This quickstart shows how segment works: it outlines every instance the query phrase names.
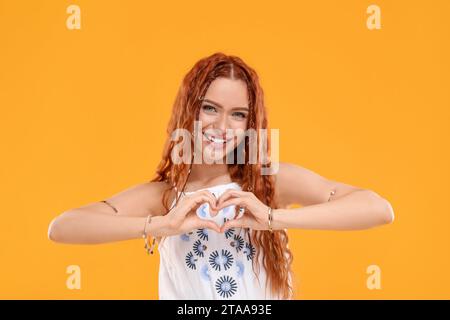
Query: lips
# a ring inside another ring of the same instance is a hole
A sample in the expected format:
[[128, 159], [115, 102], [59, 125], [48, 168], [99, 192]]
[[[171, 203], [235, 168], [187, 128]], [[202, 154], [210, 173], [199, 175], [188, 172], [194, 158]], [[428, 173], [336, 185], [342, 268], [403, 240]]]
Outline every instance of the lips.
[[231, 141], [233, 139], [227, 139], [229, 140], [224, 139], [227, 137], [223, 136], [216, 136], [203, 132], [203, 135], [208, 145], [212, 145], [215, 148], [220, 148], [224, 147], [227, 143]]

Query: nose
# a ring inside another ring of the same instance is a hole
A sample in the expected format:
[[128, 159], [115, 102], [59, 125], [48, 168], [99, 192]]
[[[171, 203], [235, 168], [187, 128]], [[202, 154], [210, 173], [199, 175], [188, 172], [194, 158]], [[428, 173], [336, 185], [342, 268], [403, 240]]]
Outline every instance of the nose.
[[227, 122], [227, 118], [225, 114], [221, 114], [220, 117], [218, 117], [214, 123], [214, 128], [219, 130], [224, 134], [225, 134], [227, 127], [228, 123]]

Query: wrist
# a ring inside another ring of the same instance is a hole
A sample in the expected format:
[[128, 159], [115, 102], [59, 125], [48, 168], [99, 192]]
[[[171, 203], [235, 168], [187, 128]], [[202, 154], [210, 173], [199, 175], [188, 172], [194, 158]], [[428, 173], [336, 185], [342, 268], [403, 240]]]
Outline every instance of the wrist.
[[166, 231], [167, 227], [167, 220], [165, 216], [156, 215], [151, 217], [151, 221], [150, 222], [147, 226], [146, 231], [147, 234], [154, 237], [158, 237], [165, 236]]
[[286, 227], [284, 224], [283, 219], [286, 213], [286, 210], [281, 208], [276, 208], [278, 209], [272, 209], [272, 218], [271, 225], [273, 230], [282, 230], [286, 228]]

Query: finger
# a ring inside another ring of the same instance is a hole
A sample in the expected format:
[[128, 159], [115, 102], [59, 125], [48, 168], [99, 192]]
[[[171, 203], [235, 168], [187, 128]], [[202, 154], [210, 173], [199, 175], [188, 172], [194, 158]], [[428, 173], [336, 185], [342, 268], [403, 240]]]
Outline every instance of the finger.
[[235, 197], [242, 197], [246, 196], [246, 192], [245, 192], [238, 190], [232, 189], [228, 189], [230, 190], [225, 191], [220, 197], [218, 201], [218, 206], [223, 202], [230, 198]]
[[208, 220], [198, 219], [197, 225], [196, 228], [208, 228], [213, 230], [219, 233], [220, 233], [220, 228], [215, 222]]
[[210, 205], [210, 206], [214, 211], [216, 208], [217, 204], [217, 200], [216, 196], [211, 192], [212, 191], [206, 190], [199, 191], [208, 197], [212, 201], [209, 201]]
[[217, 216], [220, 210], [218, 209], [214, 210], [210, 210], [210, 214], [212, 218], [213, 217]]
[[194, 212], [196, 212], [199, 208], [205, 204], [209, 205], [209, 211], [210, 213], [213, 209], [210, 208], [214, 205], [214, 204], [210, 198], [208, 197], [204, 198], [200, 198], [196, 203], [192, 210]]
[[233, 205], [237, 206], [246, 207], [247, 205], [247, 199], [245, 198], [241, 198], [233, 198], [225, 201], [218, 205], [218, 210], [220, 210], [223, 208]]
[[220, 229], [221, 231], [219, 232], [224, 232], [224, 231], [229, 229], [232, 228], [247, 227], [248, 225], [248, 218], [242, 217], [240, 218], [226, 221], [222, 226]]
[[222, 197], [220, 197], [219, 201], [217, 204], [218, 207], [223, 203], [228, 200], [230, 199], [237, 198], [250, 199], [250, 192], [241, 191], [237, 190], [233, 190], [231, 191]]
[[214, 209], [216, 206], [216, 201], [213, 195], [208, 191], [204, 192], [203, 192], [197, 195], [191, 199], [190, 207], [191, 211], [192, 209], [196, 209], [202, 204], [206, 202], [209, 203], [210, 207]]
[[210, 197], [211, 201], [207, 203], [211, 204], [210, 205], [209, 210], [211, 216], [213, 216], [217, 215], [219, 210], [217, 208], [217, 198], [215, 194], [214, 194], [209, 190], [204, 190], [206, 191], [202, 191], [209, 197]]
[[206, 202], [210, 204], [210, 206], [212, 201], [209, 196], [203, 195], [187, 198], [180, 205], [179, 212], [180, 212], [179, 216], [185, 217], [186, 216], [190, 213], [194, 211], [202, 204]]

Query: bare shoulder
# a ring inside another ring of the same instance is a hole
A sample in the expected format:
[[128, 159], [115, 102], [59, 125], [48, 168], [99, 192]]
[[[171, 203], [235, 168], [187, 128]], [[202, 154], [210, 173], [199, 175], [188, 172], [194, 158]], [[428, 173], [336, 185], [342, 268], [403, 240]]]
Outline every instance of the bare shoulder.
[[316, 204], [326, 202], [330, 198], [330, 194], [333, 193], [333, 198], [336, 199], [350, 192], [363, 189], [351, 185], [329, 179], [310, 169], [296, 164], [280, 162], [278, 171], [276, 175], [276, 189], [275, 194], [280, 206], [284, 208], [293, 204], [299, 204], [303, 206]]
[[[104, 199], [117, 209], [119, 215], [130, 216], [140, 216], [157, 215], [161, 215], [165, 213], [165, 209], [162, 202], [164, 192], [171, 186], [166, 182], [155, 182], [150, 181], [146, 182], [135, 184]], [[84, 206], [97, 209], [110, 213], [114, 213], [113, 209], [108, 207], [106, 204], [99, 202]], [[169, 200], [173, 197], [171, 194]]]

